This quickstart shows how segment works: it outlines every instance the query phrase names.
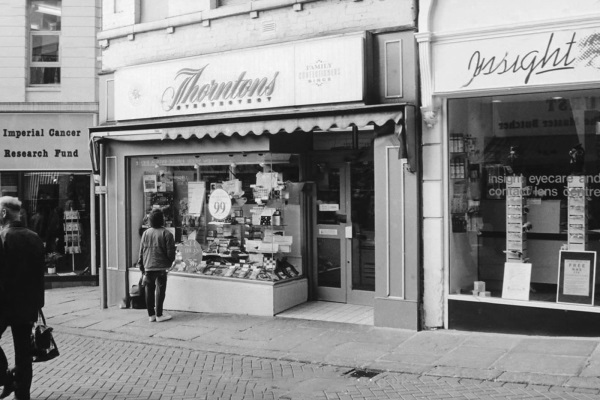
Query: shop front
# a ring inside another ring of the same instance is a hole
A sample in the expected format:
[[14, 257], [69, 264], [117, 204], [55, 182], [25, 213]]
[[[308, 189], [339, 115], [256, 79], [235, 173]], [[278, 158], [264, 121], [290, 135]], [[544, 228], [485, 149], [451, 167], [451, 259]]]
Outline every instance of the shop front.
[[[39, 113], [5, 113], [0, 115], [0, 134], [3, 144], [0, 156], [0, 186], [1, 196], [17, 196], [22, 202], [22, 221], [42, 238], [46, 249], [47, 285], [51, 286], [85, 281], [88, 276], [96, 275], [95, 252], [95, 230], [93, 186], [93, 179], [88, 149], [88, 128], [94, 121], [95, 116], [91, 114]], [[89, 282], [97, 282], [91, 277]]]
[[[373, 306], [397, 294], [397, 283], [383, 285], [384, 295], [377, 296], [377, 252], [389, 256], [386, 244], [390, 231], [395, 239], [403, 236], [398, 223], [389, 223], [389, 210], [396, 216], [404, 212], [403, 190], [416, 187], [416, 178], [405, 165], [405, 113], [411, 108], [401, 103], [365, 105], [365, 33], [348, 36], [290, 43], [125, 68], [114, 73], [116, 125], [95, 127], [91, 131], [105, 188], [105, 246], [107, 304], [116, 304], [125, 296], [128, 287], [139, 280], [140, 272], [136, 267], [141, 233], [147, 228], [145, 217], [152, 208], [164, 209], [167, 227], [175, 235], [179, 255], [170, 273], [165, 305], [166, 309], [270, 316], [312, 299]], [[395, 203], [376, 212], [376, 197], [392, 191]], [[405, 324], [416, 326], [416, 306], [413, 313], [407, 313]], [[393, 262], [404, 263], [404, 254]], [[401, 275], [394, 267], [393, 278]]]
[[[444, 210], [444, 251], [445, 288], [436, 288], [445, 292], [444, 325], [451, 329], [585, 336], [599, 334], [596, 320], [600, 312], [597, 270], [600, 233], [600, 164], [597, 139], [600, 134], [600, 67], [597, 41], [600, 31], [590, 20], [569, 15], [563, 20], [520, 21], [509, 33], [499, 27], [483, 29], [483, 25], [468, 31], [447, 35], [430, 25], [436, 39], [428, 40], [425, 34], [419, 39], [432, 50], [430, 78], [434, 83], [429, 110], [438, 114], [431, 121], [429, 147], [440, 151], [444, 162], [439, 180], [446, 195], [439, 208]], [[436, 16], [440, 27], [452, 17], [447, 8], [445, 14]], [[438, 131], [441, 139], [438, 144], [433, 138]], [[430, 310], [436, 310], [435, 302], [429, 302]]]

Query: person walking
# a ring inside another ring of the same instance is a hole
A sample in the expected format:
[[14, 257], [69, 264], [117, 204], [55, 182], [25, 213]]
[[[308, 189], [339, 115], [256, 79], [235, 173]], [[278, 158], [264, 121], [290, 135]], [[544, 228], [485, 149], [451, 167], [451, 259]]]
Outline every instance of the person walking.
[[145, 296], [147, 309], [150, 322], [161, 322], [169, 320], [173, 317], [163, 311], [163, 305], [165, 297], [167, 285], [167, 272], [175, 259], [175, 242], [173, 234], [164, 227], [164, 215], [161, 209], [153, 209], [149, 215], [150, 228], [145, 231], [142, 235], [138, 260], [137, 265], [144, 275], [143, 282], [145, 289]]
[[38, 312], [44, 305], [44, 275], [45, 269], [44, 244], [40, 237], [33, 231], [25, 227], [20, 217], [21, 203], [16, 197], [4, 196], [0, 198], [0, 223], [2, 227], [0, 235], [0, 338], [10, 325], [13, 338], [15, 358], [15, 367], [9, 370], [5, 352], [0, 347], [0, 382], [3, 386], [0, 398], [8, 397], [13, 391], [17, 400], [29, 400], [33, 375], [32, 362], [31, 334], [34, 322], [38, 320]]

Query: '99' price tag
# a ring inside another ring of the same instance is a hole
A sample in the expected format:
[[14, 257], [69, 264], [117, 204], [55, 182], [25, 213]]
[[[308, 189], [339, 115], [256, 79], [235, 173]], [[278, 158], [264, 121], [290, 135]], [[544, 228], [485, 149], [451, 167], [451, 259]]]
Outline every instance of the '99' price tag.
[[215, 189], [210, 195], [208, 205], [208, 210], [210, 214], [214, 219], [221, 220], [225, 219], [230, 214], [231, 210], [231, 200], [228, 193], [222, 189]]

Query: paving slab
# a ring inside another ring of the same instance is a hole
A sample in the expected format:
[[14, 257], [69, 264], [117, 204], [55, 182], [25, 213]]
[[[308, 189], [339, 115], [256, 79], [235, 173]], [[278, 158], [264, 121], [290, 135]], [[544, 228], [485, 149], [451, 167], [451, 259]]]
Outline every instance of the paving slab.
[[549, 354], [554, 355], [585, 356], [589, 356], [597, 348], [598, 344], [597, 342], [578, 338], [572, 339], [527, 338], [520, 341], [512, 350], [519, 353]]
[[441, 366], [449, 366], [469, 368], [488, 369], [502, 357], [507, 353], [504, 349], [488, 349], [480, 347], [474, 347], [464, 345], [466, 346], [460, 346], [450, 351], [438, 360], [437, 364]]
[[494, 368], [502, 371], [515, 372], [528, 372], [541, 374], [560, 375], [578, 375], [585, 365], [587, 360], [587, 357], [577, 357], [565, 356], [542, 354], [538, 354], [534, 356], [530, 353], [510, 353], [501, 358], [494, 364]]

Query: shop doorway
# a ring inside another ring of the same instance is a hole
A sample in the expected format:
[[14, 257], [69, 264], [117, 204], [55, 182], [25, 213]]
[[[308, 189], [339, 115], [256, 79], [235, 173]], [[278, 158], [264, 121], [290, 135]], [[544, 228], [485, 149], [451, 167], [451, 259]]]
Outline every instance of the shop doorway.
[[352, 304], [374, 305], [375, 275], [375, 243], [374, 166], [372, 160], [358, 161], [332, 162], [330, 158], [318, 160], [313, 164], [316, 187], [314, 198], [316, 209], [313, 225], [314, 235], [314, 274], [317, 300], [321, 300]]

